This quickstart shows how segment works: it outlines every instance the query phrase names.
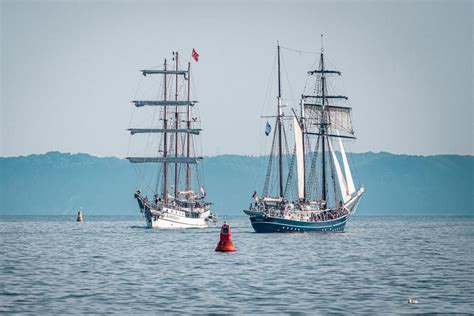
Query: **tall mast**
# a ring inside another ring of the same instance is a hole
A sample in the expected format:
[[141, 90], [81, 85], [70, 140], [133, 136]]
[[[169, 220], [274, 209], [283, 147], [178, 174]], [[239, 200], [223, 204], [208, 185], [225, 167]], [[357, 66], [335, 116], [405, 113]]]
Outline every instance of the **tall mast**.
[[[326, 172], [325, 153], [326, 127], [325, 108], [325, 104], [326, 100], [325, 95], [325, 83], [324, 60], [324, 50], [321, 44], [321, 72], [322, 94], [321, 93], [322, 101], [322, 116], [321, 125], [322, 143], [322, 199], [326, 202], [327, 198], [326, 181]], [[322, 40], [322, 34], [321, 36], [321, 42]]]
[[167, 188], [168, 184], [168, 165], [166, 161], [167, 153], [167, 131], [166, 133], [167, 127], [167, 108], [166, 104], [167, 96], [167, 76], [166, 72], [167, 68], [167, 61], [165, 58], [164, 67], [164, 72], [165, 70], [164, 77], [164, 116], [163, 127], [164, 131], [163, 138], [164, 136], [163, 147], [163, 157], [165, 158], [163, 164], [163, 196], [165, 204], [168, 200], [168, 192]]
[[[187, 126], [188, 130], [187, 137], [187, 158], [191, 157], [190, 156], [190, 134], [189, 130], [191, 127], [191, 118], [190, 107], [188, 104], [187, 109]], [[190, 189], [190, 166], [188, 162], [186, 165], [186, 190], [189, 191]], [[190, 80], [191, 82], [190, 67], [191, 63], [189, 61], [188, 64], [188, 77], [187, 96], [187, 100], [189, 103], [190, 99]]]
[[303, 161], [303, 174], [304, 192], [303, 199], [306, 200], [306, 175], [305, 148], [305, 134], [304, 115], [304, 98], [301, 99], [300, 108], [300, 122], [302, 134], [303, 144], [302, 143]]
[[[176, 104], [175, 109], [175, 130], [176, 128], [175, 137], [175, 159], [176, 157], [175, 166], [175, 174], [174, 189], [175, 187], [174, 194], [176, 200], [178, 197], [178, 164], [177, 160], [178, 156], [178, 138], [179, 118], [178, 107]], [[175, 101], [178, 101], [178, 74], [176, 74], [175, 81]], [[179, 56], [178, 52], [175, 52], [175, 59], [176, 65], [175, 70], [178, 71], [178, 60]]]
[[280, 71], [280, 48], [279, 41], [277, 42], [278, 60], [278, 120], [277, 118], [278, 126], [279, 151], [279, 195], [282, 199], [283, 197], [283, 166], [282, 141], [282, 124], [281, 101], [281, 83], [280, 76], [281, 78]]

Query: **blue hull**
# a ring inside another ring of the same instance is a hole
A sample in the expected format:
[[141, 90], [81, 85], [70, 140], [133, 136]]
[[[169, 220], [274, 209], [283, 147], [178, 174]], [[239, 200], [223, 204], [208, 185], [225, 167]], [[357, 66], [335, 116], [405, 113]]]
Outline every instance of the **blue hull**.
[[313, 222], [290, 220], [277, 217], [259, 216], [254, 216], [250, 217], [251, 224], [256, 233], [291, 233], [314, 232], [343, 232], [344, 230], [348, 215], [332, 220]]

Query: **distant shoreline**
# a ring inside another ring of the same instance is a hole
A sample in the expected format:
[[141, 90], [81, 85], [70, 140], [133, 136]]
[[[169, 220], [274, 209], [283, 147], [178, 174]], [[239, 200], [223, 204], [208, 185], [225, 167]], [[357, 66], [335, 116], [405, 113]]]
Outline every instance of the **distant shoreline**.
[[[47, 152], [39, 153], [35, 153], [25, 154], [13, 156], [0, 156], [0, 159], [23, 158], [28, 158], [38, 156], [42, 156], [54, 154], [74, 156], [87, 156], [93, 158], [106, 159], [110, 158], [111, 159], [126, 160], [126, 157], [108, 156], [98, 156], [94, 154], [82, 152], [64, 152], [52, 150]], [[399, 156], [416, 157], [447, 157], [451, 156], [468, 157], [474, 157], [474, 154], [445, 153], [435, 153], [426, 155], [422, 154], [400, 153], [395, 153], [384, 151], [367, 151], [363, 152], [353, 152], [352, 154], [358, 155], [362, 154], [389, 155]], [[213, 155], [205, 155], [204, 158], [209, 158], [232, 157], [238, 157], [259, 158], [268, 157], [268, 155], [237, 154], [238, 153], [233, 154], [231, 153], [227, 154], [223, 154]]]
[[[81, 206], [87, 215], [139, 215], [137, 204], [133, 197], [134, 192], [139, 189], [147, 196], [154, 196], [151, 190], [156, 185], [156, 171], [153, 164], [143, 164], [140, 174], [126, 159], [112, 158], [100, 158], [85, 154], [63, 154], [55, 151], [45, 154], [13, 158], [0, 158], [0, 214], [17, 215], [74, 215]], [[356, 183], [366, 186], [366, 192], [354, 217], [363, 216], [474, 216], [474, 185], [472, 177], [474, 173], [474, 156], [447, 155], [425, 156], [413, 156], [371, 152], [350, 154], [349, 159]], [[231, 215], [241, 215], [243, 209], [253, 201], [251, 197], [254, 191], [260, 192], [266, 169], [261, 167], [268, 163], [268, 156], [220, 155], [203, 160], [202, 164], [205, 174], [203, 181], [207, 194], [207, 200], [213, 203], [212, 210], [220, 216]]]

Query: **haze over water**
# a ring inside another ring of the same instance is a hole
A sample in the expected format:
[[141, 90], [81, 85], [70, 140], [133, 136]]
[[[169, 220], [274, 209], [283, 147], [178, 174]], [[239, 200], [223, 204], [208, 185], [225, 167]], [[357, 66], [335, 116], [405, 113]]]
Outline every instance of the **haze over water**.
[[[474, 308], [474, 254], [474, 217], [352, 217], [343, 234], [255, 234], [246, 217], [226, 218], [231, 225], [237, 252], [232, 254], [215, 253], [214, 249], [218, 241], [220, 225], [204, 230], [168, 231], [145, 229], [144, 220], [139, 217], [89, 217], [82, 223], [75, 223], [73, 217], [26, 217], [0, 216], [0, 259], [2, 263], [0, 273], [0, 312], [13, 313], [55, 314], [72, 313], [190, 313], [327, 313], [331, 312], [354, 313], [369, 313], [472, 312]], [[419, 304], [407, 304], [408, 298], [416, 298]]]

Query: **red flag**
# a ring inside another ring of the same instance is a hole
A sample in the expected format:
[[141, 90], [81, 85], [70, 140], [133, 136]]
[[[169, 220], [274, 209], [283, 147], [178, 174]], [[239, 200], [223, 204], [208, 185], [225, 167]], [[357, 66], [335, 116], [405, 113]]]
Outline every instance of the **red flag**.
[[199, 55], [193, 47], [192, 54], [192, 58], [197, 62], [198, 62], [199, 56]]
[[256, 200], [257, 202], [258, 200], [257, 192], [255, 191], [252, 196], [252, 198]]

